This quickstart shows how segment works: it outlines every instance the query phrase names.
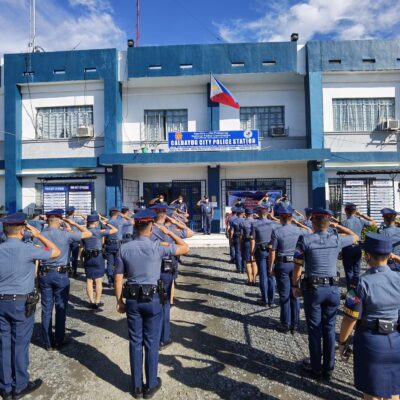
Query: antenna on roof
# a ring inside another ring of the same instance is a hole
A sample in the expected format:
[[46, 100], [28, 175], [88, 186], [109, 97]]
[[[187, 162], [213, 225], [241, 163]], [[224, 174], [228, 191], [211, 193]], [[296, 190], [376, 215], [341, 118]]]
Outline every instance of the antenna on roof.
[[30, 0], [30, 37], [28, 46], [31, 50], [31, 52], [34, 52], [35, 50], [36, 29], [36, 0]]
[[135, 44], [136, 42], [136, 47], [139, 47], [140, 31], [140, 0], [136, 0], [136, 37]]

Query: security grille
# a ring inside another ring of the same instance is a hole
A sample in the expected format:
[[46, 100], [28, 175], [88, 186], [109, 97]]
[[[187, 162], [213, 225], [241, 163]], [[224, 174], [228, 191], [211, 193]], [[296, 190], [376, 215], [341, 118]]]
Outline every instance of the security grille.
[[136, 204], [139, 199], [139, 181], [135, 180], [125, 179], [123, 179], [123, 204], [124, 206], [128, 206], [129, 208], [133, 208], [137, 205]]

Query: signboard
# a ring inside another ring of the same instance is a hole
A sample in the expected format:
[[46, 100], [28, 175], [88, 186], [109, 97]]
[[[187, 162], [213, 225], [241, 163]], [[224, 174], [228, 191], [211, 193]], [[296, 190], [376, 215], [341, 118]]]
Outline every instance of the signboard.
[[92, 207], [92, 184], [79, 184], [69, 185], [69, 191], [68, 202], [69, 206], [74, 206], [78, 212], [86, 214], [90, 214]]
[[220, 131], [198, 132], [168, 132], [168, 146], [170, 151], [217, 151], [240, 150], [259, 150], [260, 146], [258, 130], [242, 130], [238, 131]]
[[265, 191], [228, 191], [228, 205], [232, 207], [239, 198], [242, 202], [246, 208], [255, 208], [267, 192], [269, 195], [269, 201], [273, 204], [275, 204], [276, 200], [282, 197], [282, 191], [278, 190], [269, 190]]
[[67, 189], [67, 185], [43, 185], [43, 203], [44, 213], [45, 213], [54, 209], [65, 209]]

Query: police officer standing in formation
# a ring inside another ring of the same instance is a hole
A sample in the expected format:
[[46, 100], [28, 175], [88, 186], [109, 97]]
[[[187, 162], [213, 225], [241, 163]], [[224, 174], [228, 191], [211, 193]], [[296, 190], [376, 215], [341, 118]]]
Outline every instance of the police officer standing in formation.
[[268, 218], [270, 210], [270, 206], [267, 204], [262, 204], [257, 207], [259, 218], [254, 221], [252, 229], [252, 252], [255, 256], [258, 268], [260, 289], [261, 293], [261, 299], [258, 299], [258, 304], [265, 307], [266, 306], [272, 307], [274, 303], [275, 289], [275, 279], [273, 275], [269, 273], [268, 262], [269, 245], [272, 233], [274, 229], [280, 226], [279, 224]]
[[35, 208], [33, 214], [32, 213], [32, 218], [33, 219], [29, 220], [29, 224], [37, 229], [41, 232], [42, 232], [46, 224], [46, 221], [44, 215], [42, 215], [42, 209], [38, 208]]
[[[342, 256], [343, 266], [345, 271], [347, 288], [349, 288], [350, 282], [353, 276], [359, 276], [361, 271], [361, 263], [362, 251], [359, 243], [355, 243], [351, 245], [344, 247], [342, 251]], [[354, 232], [357, 236], [361, 238], [361, 234], [364, 227], [369, 226], [376, 225], [376, 221], [368, 216], [357, 211], [357, 206], [353, 203], [346, 203], [345, 206], [346, 220], [341, 224], [345, 227]]]
[[165, 198], [163, 194], [159, 194], [156, 198], [153, 198], [153, 199], [149, 201], [149, 205], [159, 205], [168, 206], [168, 204], [165, 200]]
[[258, 206], [266, 206], [270, 212], [272, 212], [271, 211], [273, 207], [273, 202], [270, 197], [269, 193], [265, 193], [265, 194], [262, 199], [258, 202]]
[[305, 215], [305, 217], [301, 222], [303, 225], [311, 229], [312, 231], [313, 227], [311, 219], [312, 213], [312, 208], [306, 208], [304, 209]]
[[363, 247], [365, 254], [365, 259], [368, 264], [369, 269], [359, 277], [353, 277], [345, 302], [344, 312], [339, 339], [339, 351], [344, 359], [348, 359], [348, 343], [351, 333], [355, 327], [354, 344], [354, 377], [355, 387], [364, 394], [364, 399], [368, 400], [379, 399], [387, 399], [398, 400], [400, 393], [400, 298], [399, 294], [400, 282], [400, 275], [389, 268], [387, 263], [392, 251], [392, 240], [383, 234], [367, 233]]
[[183, 213], [185, 214], [188, 213], [188, 208], [187, 204], [184, 200], [182, 195], [179, 195], [177, 199], [171, 202], [170, 205], [176, 204], [178, 206], [177, 209]]
[[211, 227], [214, 214], [214, 209], [212, 204], [211, 204], [207, 195], [205, 195], [203, 199], [198, 201], [197, 204], [201, 209], [202, 220], [203, 228], [203, 233], [207, 235], [211, 235]]
[[[59, 209], [55, 209], [46, 213], [48, 223], [48, 227], [43, 230], [42, 235], [53, 243], [59, 248], [61, 253], [57, 258], [41, 261], [39, 268], [39, 286], [41, 293], [41, 298], [42, 312], [41, 316], [42, 328], [42, 333], [45, 349], [50, 350], [54, 348], [59, 348], [64, 345], [66, 317], [70, 286], [69, 274], [70, 270], [68, 262], [70, 247], [71, 243], [75, 241], [79, 243], [81, 239], [91, 238], [92, 234], [83, 226], [79, 225], [71, 219], [65, 219], [64, 221], [67, 225], [67, 229], [61, 228], [62, 218], [65, 210]], [[55, 307], [55, 327], [53, 335], [52, 321], [53, 307]], [[70, 227], [75, 227], [78, 232], [74, 232]]]
[[130, 224], [126, 223], [122, 226], [122, 243], [125, 243], [130, 241], [133, 240], [134, 236], [134, 220], [131, 216], [132, 213], [128, 207], [122, 207], [121, 210], [121, 216], [127, 221], [131, 222]]
[[[160, 328], [162, 320], [162, 303], [165, 299], [163, 286], [160, 280], [161, 273], [160, 268], [163, 258], [182, 255], [189, 253], [189, 248], [185, 242], [162, 225], [158, 227], [163, 233], [170, 236], [175, 243], [151, 240], [152, 228], [156, 214], [151, 210], [144, 210], [138, 212], [135, 216], [137, 236], [134, 240], [121, 246], [118, 258], [115, 279], [115, 291], [117, 302], [117, 310], [120, 314], [126, 312], [130, 345], [130, 359], [133, 389], [133, 397], [149, 399], [161, 388], [161, 379], [157, 377], [160, 338]], [[145, 382], [143, 378], [143, 348], [144, 346]], [[123, 277], [125, 273], [127, 281], [123, 290]]]
[[232, 222], [239, 217], [237, 217], [237, 207], [233, 206], [231, 209], [231, 215], [227, 218], [226, 229], [226, 237], [227, 237], [229, 241], [230, 253], [230, 263], [235, 263], [235, 247], [233, 239], [230, 234], [230, 232], [232, 228]]
[[[57, 246], [40, 233], [36, 228], [25, 224], [27, 216], [23, 213], [9, 214], [2, 219], [4, 230], [7, 240], [0, 245], [0, 349], [0, 388], [2, 399], [19, 399], [39, 388], [43, 382], [39, 379], [29, 381], [28, 367], [29, 363], [29, 346], [32, 335], [34, 323], [34, 313], [38, 298], [34, 291], [35, 275], [35, 261], [40, 260], [47, 261], [59, 257], [61, 253]], [[29, 230], [34, 238], [41, 242], [44, 247], [35, 246], [31, 243], [26, 243], [22, 241], [25, 229]]]
[[241, 246], [242, 258], [242, 262], [245, 263], [248, 280], [247, 285], [252, 286], [256, 286], [256, 278], [258, 273], [257, 269], [257, 265], [254, 258], [254, 244], [252, 247], [253, 235], [253, 226], [254, 220], [253, 215], [254, 211], [249, 208], [245, 208], [245, 218], [239, 223]]
[[[105, 268], [105, 262], [102, 249], [103, 243], [103, 238], [116, 234], [118, 230], [115, 226], [111, 224], [104, 218], [97, 214], [92, 214], [87, 216], [87, 227], [92, 236], [83, 240], [84, 250], [83, 249], [84, 267], [87, 281], [86, 282], [86, 289], [89, 301], [89, 307], [92, 309], [97, 309], [102, 306], [101, 299], [102, 293], [103, 279]], [[99, 227], [99, 222], [100, 218], [105, 226], [105, 230]], [[94, 298], [94, 283], [96, 294]]]
[[[340, 301], [339, 286], [338, 288], [339, 278], [337, 272], [337, 261], [338, 255], [342, 248], [358, 242], [359, 237], [350, 230], [330, 221], [332, 215], [331, 211], [322, 209], [314, 209], [312, 213], [313, 233], [300, 236], [296, 248], [294, 261], [295, 266], [292, 278], [292, 288], [294, 297], [304, 296], [304, 305], [308, 334], [310, 358], [310, 364], [306, 363], [304, 365], [313, 378], [330, 380], [333, 372], [335, 359], [335, 332], [336, 316]], [[300, 280], [303, 268], [305, 275], [300, 289]], [[341, 231], [344, 235], [339, 235], [337, 230]], [[321, 347], [321, 338], [324, 343]], [[331, 226], [337, 229], [330, 229]]]
[[240, 228], [241, 223], [243, 220], [245, 210], [241, 208], [236, 208], [236, 218], [231, 220], [230, 224], [229, 237], [233, 244], [235, 253], [235, 262], [237, 273], [244, 273], [244, 267], [242, 257], [241, 247]]
[[112, 225], [117, 229], [116, 233], [108, 235], [105, 239], [105, 254], [107, 266], [106, 272], [108, 280], [108, 287], [112, 288], [114, 285], [114, 269], [117, 255], [122, 242], [123, 236], [123, 232], [125, 228], [133, 224], [129, 217], [121, 215], [117, 208], [111, 208], [109, 212], [110, 218], [107, 222]]
[[[70, 245], [70, 258], [72, 270], [72, 276], [75, 277], [77, 276], [77, 272], [78, 264], [80, 249], [80, 240], [73, 240]], [[76, 224], [85, 226], [85, 221], [83, 217], [76, 215], [76, 211], [75, 207], [71, 206], [66, 208], [66, 217], [70, 220], [74, 221]], [[71, 229], [75, 232], [81, 232], [75, 225], [71, 224]]]
[[298, 328], [300, 307], [299, 299], [293, 296], [291, 289], [291, 282], [294, 266], [294, 255], [298, 239], [303, 233], [302, 229], [309, 230], [291, 217], [293, 217], [293, 209], [289, 206], [282, 204], [277, 205], [275, 209], [275, 215], [279, 216], [281, 226], [273, 230], [269, 247], [269, 275], [275, 274], [280, 300], [280, 324], [277, 329], [281, 332], [286, 333], [290, 331], [293, 335]]
[[[382, 225], [379, 227], [378, 232], [392, 239], [393, 247], [392, 253], [396, 256], [400, 257], [400, 228], [396, 224], [396, 220], [398, 213], [394, 210], [389, 208], [385, 208], [381, 210], [381, 212], [384, 221]], [[394, 261], [394, 256], [388, 260], [388, 264], [391, 269], [397, 272], [400, 272], [400, 262], [395, 260]]]

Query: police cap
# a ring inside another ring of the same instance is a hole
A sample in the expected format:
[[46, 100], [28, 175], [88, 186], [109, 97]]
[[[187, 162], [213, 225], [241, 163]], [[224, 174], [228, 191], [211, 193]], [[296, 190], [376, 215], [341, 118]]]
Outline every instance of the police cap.
[[53, 210], [46, 212], [46, 216], [49, 217], [51, 217], [52, 216], [61, 218], [64, 213], [64, 210], [62, 209], [53, 209]]
[[166, 205], [156, 204], [149, 208], [152, 210], [157, 213], [164, 213], [166, 212], [168, 207]]
[[17, 213], [7, 215], [0, 219], [0, 223], [1, 222], [5, 225], [23, 225], [25, 222], [27, 218], [27, 216], [25, 213], [19, 212]]
[[355, 210], [357, 209], [357, 205], [353, 203], [349, 202], [347, 203], [345, 203], [345, 209], [348, 210]]
[[383, 216], [384, 216], [388, 215], [387, 216], [391, 215], [390, 216], [394, 215], [395, 216], [399, 214], [399, 213], [392, 209], [388, 208], [384, 208], [380, 211]]
[[393, 243], [391, 239], [387, 236], [382, 234], [374, 233], [367, 233], [365, 237], [365, 242], [361, 245], [364, 250], [371, 254], [386, 255], [391, 253], [393, 249]]
[[280, 203], [276, 206], [275, 211], [275, 213], [279, 215], [292, 215], [293, 213], [293, 209], [290, 205], [286, 205], [282, 203]]
[[95, 222], [99, 221], [99, 217], [98, 214], [92, 214], [87, 216], [87, 221], [88, 223]]
[[76, 208], [74, 206], [70, 206], [68, 207], [67, 207], [65, 211], [67, 212], [65, 213], [72, 213], [76, 211]]
[[137, 213], [136, 213], [134, 218], [136, 222], [140, 223], [151, 222], [156, 218], [156, 213], [153, 211], [149, 209], [144, 209], [146, 210], [141, 210]]
[[316, 208], [312, 209], [312, 216], [315, 217], [330, 217], [334, 214], [329, 210], [320, 208]]

